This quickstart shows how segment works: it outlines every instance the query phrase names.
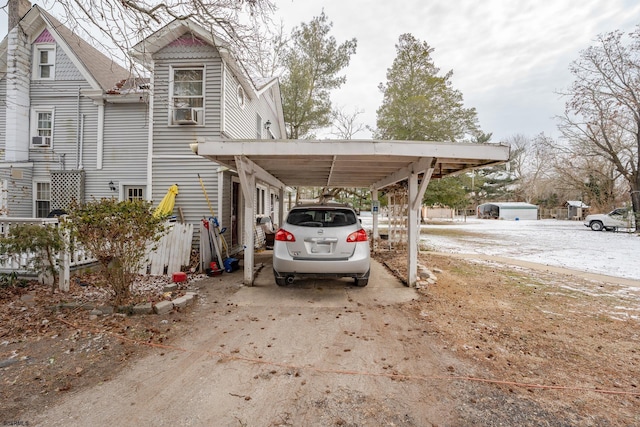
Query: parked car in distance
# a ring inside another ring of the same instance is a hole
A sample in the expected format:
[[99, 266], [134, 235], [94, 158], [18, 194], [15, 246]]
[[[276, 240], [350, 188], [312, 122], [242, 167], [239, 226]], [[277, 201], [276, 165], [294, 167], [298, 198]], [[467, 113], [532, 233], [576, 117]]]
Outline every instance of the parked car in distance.
[[633, 211], [628, 208], [617, 208], [607, 214], [595, 214], [587, 216], [584, 221], [584, 225], [595, 231], [600, 231], [604, 230], [611, 231], [617, 231], [618, 228], [630, 228], [634, 227], [634, 218]]
[[362, 226], [354, 210], [348, 205], [333, 203], [295, 206], [289, 213], [282, 227], [276, 232], [273, 250], [273, 267], [275, 280], [278, 286], [285, 286], [293, 283], [295, 277], [353, 277], [356, 286], [367, 286], [370, 272], [370, 249], [367, 232]]

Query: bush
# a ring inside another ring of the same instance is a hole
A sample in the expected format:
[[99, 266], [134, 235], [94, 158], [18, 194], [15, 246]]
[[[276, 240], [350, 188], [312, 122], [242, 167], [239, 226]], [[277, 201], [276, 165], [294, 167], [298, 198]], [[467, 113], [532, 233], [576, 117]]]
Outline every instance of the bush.
[[115, 303], [119, 305], [128, 302], [131, 286], [142, 263], [145, 259], [149, 245], [158, 241], [164, 230], [164, 218], [157, 218], [152, 215], [151, 204], [145, 201], [118, 201], [112, 198], [81, 204], [73, 203], [69, 208], [68, 223], [73, 236], [80, 243], [97, 259], [102, 273], [103, 284], [111, 289], [114, 295]]
[[59, 260], [59, 254], [65, 247], [64, 239], [60, 228], [52, 225], [22, 224], [11, 226], [8, 236], [0, 240], [0, 247], [3, 255], [16, 254], [33, 254], [34, 256], [27, 258], [28, 263], [25, 267], [39, 275], [50, 276], [53, 280], [52, 285], [54, 289], [58, 278]]

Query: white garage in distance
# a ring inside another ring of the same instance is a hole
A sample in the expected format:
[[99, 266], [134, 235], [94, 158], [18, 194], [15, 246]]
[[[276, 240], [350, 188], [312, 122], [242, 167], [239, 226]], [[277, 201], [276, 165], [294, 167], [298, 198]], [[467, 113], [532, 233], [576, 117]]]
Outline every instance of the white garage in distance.
[[489, 219], [518, 220], [538, 220], [538, 207], [532, 204], [521, 202], [497, 202], [495, 203], [487, 203], [479, 205], [477, 209], [477, 214], [478, 218]]

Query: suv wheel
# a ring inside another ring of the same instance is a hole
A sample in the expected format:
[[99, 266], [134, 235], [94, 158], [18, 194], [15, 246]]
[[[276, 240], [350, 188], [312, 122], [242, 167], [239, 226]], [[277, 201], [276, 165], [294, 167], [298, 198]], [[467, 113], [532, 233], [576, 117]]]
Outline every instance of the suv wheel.
[[358, 287], [364, 287], [368, 285], [368, 280], [370, 279], [366, 278], [360, 279], [356, 278], [355, 281], [355, 285]]
[[355, 285], [356, 286], [360, 287], [364, 287], [368, 285], [369, 275], [370, 275], [370, 271], [367, 271], [367, 273], [361, 277], [355, 277], [354, 281]]
[[274, 275], [275, 281], [278, 286], [287, 286], [286, 279], [286, 277], [278, 277], [274, 269]]

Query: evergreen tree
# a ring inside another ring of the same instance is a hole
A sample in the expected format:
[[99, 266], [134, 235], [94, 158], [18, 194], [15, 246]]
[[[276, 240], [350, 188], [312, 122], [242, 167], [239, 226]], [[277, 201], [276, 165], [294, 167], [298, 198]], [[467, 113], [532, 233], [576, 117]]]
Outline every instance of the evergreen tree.
[[441, 77], [431, 57], [434, 49], [425, 42], [420, 41], [410, 34], [402, 34], [396, 47], [397, 55], [391, 67], [387, 72], [387, 83], [379, 86], [384, 95], [382, 105], [377, 111], [377, 137], [383, 139], [454, 142], [464, 140], [480, 140], [487, 136], [480, 131], [477, 122], [477, 115], [474, 108], [464, 108], [462, 93], [453, 88], [451, 82], [452, 70]]
[[285, 72], [281, 82], [282, 99], [288, 138], [297, 139], [306, 137], [314, 130], [329, 126], [332, 112], [330, 91], [338, 88], [346, 82], [346, 77], [338, 74], [349, 65], [351, 56], [355, 53], [357, 45], [355, 38], [339, 44], [330, 33], [332, 25], [323, 11], [320, 16], [314, 17], [310, 23], [304, 23], [293, 30], [290, 45], [283, 55]]

